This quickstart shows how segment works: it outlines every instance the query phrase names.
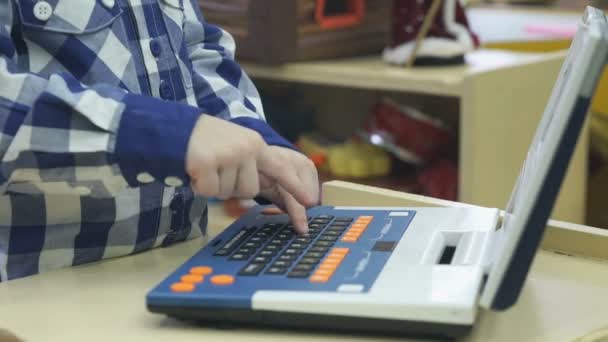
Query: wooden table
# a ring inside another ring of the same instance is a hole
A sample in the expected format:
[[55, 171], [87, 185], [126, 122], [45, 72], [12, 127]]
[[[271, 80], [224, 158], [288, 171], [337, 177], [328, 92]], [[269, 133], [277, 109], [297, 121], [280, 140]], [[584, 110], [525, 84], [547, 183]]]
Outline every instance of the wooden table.
[[[251, 328], [219, 329], [215, 327], [200, 327], [189, 325], [146, 311], [144, 297], [148, 290], [204, 245], [202, 240], [197, 240], [167, 248], [154, 250], [134, 256], [65, 269], [0, 284], [0, 328], [6, 328], [29, 341], [129, 341], [133, 342], [176, 341], [327, 341], [365, 341], [404, 340], [377, 336], [353, 336], [301, 331], [261, 330]], [[552, 221], [542, 249], [538, 254], [520, 300], [515, 307], [504, 313], [482, 312], [473, 333], [465, 340], [476, 341], [570, 341], [608, 324], [608, 233], [602, 230]], [[324, 186], [324, 203], [336, 205], [464, 205], [346, 183], [332, 182]], [[213, 234], [217, 233], [224, 223], [217, 222], [212, 211]]]

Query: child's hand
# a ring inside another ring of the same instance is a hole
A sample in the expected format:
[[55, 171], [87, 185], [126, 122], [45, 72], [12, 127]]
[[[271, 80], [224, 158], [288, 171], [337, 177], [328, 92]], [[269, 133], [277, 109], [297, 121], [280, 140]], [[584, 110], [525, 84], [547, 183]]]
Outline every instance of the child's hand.
[[295, 202], [289, 201], [288, 208], [293, 208], [296, 202], [301, 206], [311, 206], [317, 203], [318, 195], [318, 184], [312, 189], [312, 177], [316, 177], [316, 173], [310, 176], [305, 157], [293, 152], [298, 158], [292, 157], [291, 153], [277, 152], [266, 144], [258, 133], [252, 130], [212, 116], [204, 115], [198, 121], [191, 136], [187, 153], [186, 170], [192, 181], [193, 190], [198, 194], [208, 197], [228, 198], [232, 197], [241, 198], [254, 198], [260, 191], [260, 174], [264, 176], [269, 184], [280, 186]]
[[289, 214], [297, 232], [302, 234], [308, 231], [306, 210], [305, 206], [312, 206], [318, 204], [319, 198], [319, 187], [318, 174], [314, 165], [308, 158], [301, 154], [290, 149], [274, 146], [269, 146], [266, 150], [265, 155], [271, 156], [280, 160], [281, 164], [285, 165], [288, 172], [296, 174], [309, 196], [314, 198], [314, 202], [303, 203], [298, 201], [278, 183], [265, 175], [261, 169], [260, 177], [261, 195], [265, 198], [271, 201], [281, 209]]

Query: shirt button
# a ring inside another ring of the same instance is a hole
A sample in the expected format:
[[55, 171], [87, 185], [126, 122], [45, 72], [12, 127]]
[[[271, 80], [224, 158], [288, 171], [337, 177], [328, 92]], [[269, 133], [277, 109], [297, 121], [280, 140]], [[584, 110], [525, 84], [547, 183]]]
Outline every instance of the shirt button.
[[112, 9], [115, 5], [115, 0], [102, 0], [103, 5], [109, 9]]
[[169, 83], [165, 81], [162, 81], [159, 89], [161, 97], [164, 99], [169, 100], [173, 98], [173, 92], [171, 87]]
[[150, 43], [150, 49], [153, 55], [153, 56], [158, 57], [161, 55], [162, 51], [162, 47], [160, 43], [156, 40], [151, 40]]
[[155, 180], [153, 176], [148, 173], [139, 173], [136, 178], [138, 182], [145, 184], [151, 183]]
[[47, 21], [52, 16], [53, 10], [52, 6], [47, 2], [45, 1], [40, 1], [35, 4], [33, 10], [35, 18], [41, 21]]
[[91, 194], [92, 192], [90, 188], [83, 186], [79, 186], [75, 188], [76, 193], [82, 196], [87, 196]]
[[176, 177], [167, 177], [165, 180], [165, 185], [167, 185], [169, 187], [180, 187], [183, 185], [183, 181], [180, 179]]

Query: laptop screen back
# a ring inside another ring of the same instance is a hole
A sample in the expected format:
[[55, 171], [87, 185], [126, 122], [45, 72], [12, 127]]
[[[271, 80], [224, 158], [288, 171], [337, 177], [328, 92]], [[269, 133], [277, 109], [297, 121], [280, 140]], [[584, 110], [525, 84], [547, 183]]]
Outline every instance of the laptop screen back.
[[588, 7], [562, 68], [556, 84], [529, 150], [525, 161], [507, 207], [502, 226], [497, 234], [496, 252], [481, 299], [482, 306], [498, 310], [507, 309], [517, 301], [529, 269], [542, 238], [546, 224], [550, 215], [586, 117], [591, 100], [608, 55], [608, 24], [602, 11]]

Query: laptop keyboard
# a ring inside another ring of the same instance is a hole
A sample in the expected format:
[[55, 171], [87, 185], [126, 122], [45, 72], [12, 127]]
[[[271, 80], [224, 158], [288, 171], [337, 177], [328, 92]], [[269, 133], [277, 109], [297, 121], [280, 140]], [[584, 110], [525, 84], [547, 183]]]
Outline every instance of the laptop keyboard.
[[355, 243], [374, 217], [368, 216], [361, 216], [356, 219], [352, 217], [336, 217], [328, 215], [320, 215], [309, 219], [309, 232], [305, 235], [297, 235], [293, 230], [293, 225], [289, 223], [269, 223], [259, 227], [244, 228], [213, 254], [218, 257], [224, 257], [231, 261], [244, 261], [248, 263], [239, 271], [238, 276], [257, 276], [261, 274], [276, 276], [285, 276], [291, 278], [309, 278], [311, 282], [323, 283], [328, 281], [348, 252], [349, 248], [335, 248], [334, 244], [338, 241], [349, 243]]

